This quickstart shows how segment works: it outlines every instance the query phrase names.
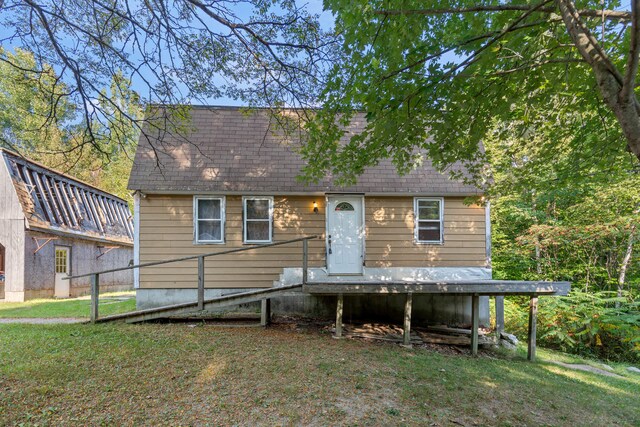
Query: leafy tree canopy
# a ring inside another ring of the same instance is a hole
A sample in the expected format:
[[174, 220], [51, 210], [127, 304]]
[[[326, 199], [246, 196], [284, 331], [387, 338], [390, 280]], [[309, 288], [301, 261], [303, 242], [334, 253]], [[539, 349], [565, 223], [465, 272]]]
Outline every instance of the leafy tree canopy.
[[68, 142], [68, 136], [63, 130], [69, 126], [75, 110], [74, 106], [67, 101], [64, 95], [66, 88], [57, 82], [58, 76], [48, 64], [35, 73], [35, 60], [30, 52], [18, 49], [12, 54], [0, 49], [0, 145], [19, 151], [46, 153], [63, 148]]
[[[96, 105], [105, 114], [92, 116], [91, 125], [95, 139], [90, 144], [84, 139], [85, 127], [76, 114], [82, 110], [67, 97], [68, 87], [59, 81], [59, 77], [51, 66], [44, 64], [41, 72], [34, 72], [35, 60], [32, 52], [16, 49], [15, 53], [0, 51], [0, 93], [0, 147], [8, 148], [50, 167], [60, 170], [125, 198], [130, 198], [126, 186], [139, 133], [132, 120], [142, 120], [142, 111], [139, 96], [130, 89], [130, 82], [119, 72], [115, 73], [109, 86], [100, 91], [100, 104]], [[106, 115], [110, 116], [108, 120], [101, 120]]]
[[[480, 147], [483, 140], [493, 137], [514, 141], [534, 153], [540, 168], [544, 168], [568, 148], [574, 160], [565, 164], [558, 178], [577, 176], [622, 167], [633, 167], [634, 159], [626, 153], [631, 150], [636, 158], [640, 153], [634, 126], [639, 123], [635, 87], [638, 53], [638, 6], [632, 1], [633, 12], [612, 10], [621, 7], [618, 1], [605, 1], [603, 12], [599, 1], [581, 1], [578, 10], [572, 0], [506, 3], [477, 1], [412, 1], [326, 0], [325, 5], [335, 14], [337, 31], [341, 36], [344, 57], [332, 69], [322, 96], [323, 109], [310, 126], [312, 133], [303, 152], [308, 159], [325, 159], [312, 162], [305, 172], [307, 179], [314, 180], [329, 172], [350, 182], [367, 166], [389, 155], [401, 171], [406, 171], [420, 161], [416, 149], [426, 151], [438, 167], [444, 169], [458, 162], [465, 162], [477, 175], [481, 175], [484, 155]], [[367, 130], [345, 146], [338, 145], [340, 126], [353, 116], [353, 106], [366, 112]], [[603, 52], [597, 59], [588, 56], [584, 49]], [[633, 106], [631, 119], [618, 110]]]

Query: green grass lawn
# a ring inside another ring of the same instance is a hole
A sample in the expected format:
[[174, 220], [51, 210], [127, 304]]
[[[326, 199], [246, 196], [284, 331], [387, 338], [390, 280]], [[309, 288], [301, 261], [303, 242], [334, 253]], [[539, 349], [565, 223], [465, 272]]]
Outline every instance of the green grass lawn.
[[463, 355], [447, 355], [424, 349], [407, 350], [395, 345], [332, 339], [328, 333], [318, 330], [298, 330], [288, 325], [276, 325], [270, 328], [224, 328], [199, 324], [178, 323], [174, 324], [34, 325], [0, 325], [0, 425], [413, 425], [441, 426], [452, 425], [553, 425], [586, 426], [640, 425], [640, 378], [614, 365], [623, 378], [606, 378], [589, 372], [571, 371], [549, 362], [553, 360], [576, 361], [576, 357], [540, 350], [538, 363], [528, 363], [521, 352], [515, 356], [496, 355], [474, 358]]
[[[58, 318], [62, 317], [71, 318], [88, 318], [90, 315], [90, 300], [88, 295], [84, 297], [67, 299], [40, 299], [32, 300], [22, 303], [16, 303], [6, 302], [0, 303], [0, 318]], [[135, 291], [129, 291], [127, 292], [121, 292], [107, 293], [100, 295], [99, 304], [99, 315], [104, 316], [112, 314], [117, 314], [135, 310]], [[123, 301], [122, 298], [131, 297]]]

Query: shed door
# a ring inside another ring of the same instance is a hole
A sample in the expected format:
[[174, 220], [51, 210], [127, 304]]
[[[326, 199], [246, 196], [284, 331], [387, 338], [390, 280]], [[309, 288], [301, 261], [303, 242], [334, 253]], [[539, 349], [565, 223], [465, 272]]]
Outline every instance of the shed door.
[[54, 295], [58, 298], [68, 298], [70, 295], [70, 280], [64, 280], [61, 278], [68, 276], [70, 272], [70, 256], [71, 252], [69, 247], [55, 246], [55, 286]]
[[364, 253], [363, 201], [362, 197], [352, 196], [332, 196], [327, 199], [327, 262], [329, 274], [362, 274], [362, 269]]

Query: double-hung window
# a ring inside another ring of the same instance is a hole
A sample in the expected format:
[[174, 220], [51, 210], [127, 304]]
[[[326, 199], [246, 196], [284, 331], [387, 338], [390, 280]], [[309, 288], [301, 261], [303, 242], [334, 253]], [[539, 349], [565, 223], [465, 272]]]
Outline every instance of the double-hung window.
[[443, 198], [414, 198], [415, 231], [415, 239], [417, 243], [443, 243]]
[[244, 243], [269, 243], [272, 241], [273, 227], [273, 197], [243, 197], [243, 212], [244, 224], [243, 228], [244, 234], [243, 239]]
[[194, 213], [195, 237], [196, 243], [224, 243], [224, 228], [225, 206], [225, 199], [222, 197], [196, 196], [194, 199]]

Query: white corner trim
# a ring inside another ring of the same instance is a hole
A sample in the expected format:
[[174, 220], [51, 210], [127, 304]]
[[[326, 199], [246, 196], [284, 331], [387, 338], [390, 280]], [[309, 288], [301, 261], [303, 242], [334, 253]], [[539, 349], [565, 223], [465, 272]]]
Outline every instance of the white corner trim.
[[[134, 257], [134, 265], [140, 265], [140, 192], [135, 192], [133, 196], [134, 200], [134, 249], [133, 253]], [[134, 284], [134, 288], [138, 289], [140, 285], [140, 281], [139, 268], [133, 269]]]

